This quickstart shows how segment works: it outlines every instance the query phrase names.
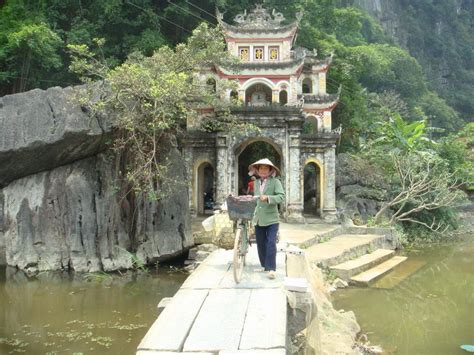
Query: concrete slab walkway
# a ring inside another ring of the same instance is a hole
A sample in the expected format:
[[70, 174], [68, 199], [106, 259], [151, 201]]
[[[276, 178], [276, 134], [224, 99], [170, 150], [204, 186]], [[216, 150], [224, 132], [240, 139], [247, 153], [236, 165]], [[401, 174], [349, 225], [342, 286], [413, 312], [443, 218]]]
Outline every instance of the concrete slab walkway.
[[214, 252], [192, 273], [166, 307], [145, 336], [137, 349], [138, 355], [189, 353], [231, 355], [246, 354], [279, 355], [285, 354], [287, 301], [283, 283], [286, 272], [284, 253], [277, 253], [277, 277], [273, 280], [268, 279], [266, 273], [254, 271], [261, 269], [255, 245], [250, 248], [242, 280], [238, 285], [234, 283], [232, 271], [232, 251], [218, 250]]

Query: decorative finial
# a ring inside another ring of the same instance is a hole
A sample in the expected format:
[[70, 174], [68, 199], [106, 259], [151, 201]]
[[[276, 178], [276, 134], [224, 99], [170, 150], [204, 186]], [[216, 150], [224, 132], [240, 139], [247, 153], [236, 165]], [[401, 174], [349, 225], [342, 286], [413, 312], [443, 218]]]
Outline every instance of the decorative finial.
[[295, 14], [298, 24], [300, 22], [304, 14], [304, 12], [302, 11], [300, 11]]
[[255, 8], [248, 15], [246, 10], [241, 14], [235, 16], [234, 20], [238, 25], [239, 27], [252, 29], [271, 28], [278, 28], [281, 26], [281, 22], [285, 20], [283, 14], [278, 12], [274, 8], [271, 14], [268, 13], [267, 9], [263, 8], [263, 4], [257, 4]]

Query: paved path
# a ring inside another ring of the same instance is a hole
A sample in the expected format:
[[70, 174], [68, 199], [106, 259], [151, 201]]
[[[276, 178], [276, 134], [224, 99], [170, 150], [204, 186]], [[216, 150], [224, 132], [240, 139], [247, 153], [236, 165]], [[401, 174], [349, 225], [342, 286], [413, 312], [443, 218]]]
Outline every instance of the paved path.
[[286, 325], [287, 303], [283, 283], [286, 272], [285, 253], [277, 253], [277, 277], [273, 280], [268, 279], [266, 273], [254, 271], [259, 268], [256, 246], [252, 246], [249, 252], [243, 278], [239, 284], [234, 283], [232, 269], [232, 251], [217, 250], [210, 255], [188, 278], [149, 330], [138, 347], [137, 355], [189, 353], [231, 355], [284, 355], [286, 342]]

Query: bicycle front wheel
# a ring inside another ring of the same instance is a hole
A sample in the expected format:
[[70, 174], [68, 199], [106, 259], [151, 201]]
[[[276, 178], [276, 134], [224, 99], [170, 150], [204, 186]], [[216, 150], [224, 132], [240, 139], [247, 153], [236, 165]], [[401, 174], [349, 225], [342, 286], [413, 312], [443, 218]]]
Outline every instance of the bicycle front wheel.
[[240, 226], [236, 231], [234, 242], [233, 257], [233, 272], [235, 283], [239, 283], [241, 279], [244, 265], [245, 263], [245, 252], [244, 254], [241, 247], [242, 245], [242, 229]]

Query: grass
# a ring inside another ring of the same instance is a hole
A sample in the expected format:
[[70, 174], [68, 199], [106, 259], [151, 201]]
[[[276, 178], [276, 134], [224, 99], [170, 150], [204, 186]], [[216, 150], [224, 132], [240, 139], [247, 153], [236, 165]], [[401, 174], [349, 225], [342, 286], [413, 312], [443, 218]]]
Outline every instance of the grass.
[[139, 270], [145, 272], [149, 272], [149, 270], [146, 265], [144, 261], [139, 258], [135, 253], [132, 253], [125, 249], [118, 246], [116, 246], [116, 248], [127, 255], [130, 259], [132, 264], [132, 268], [135, 270]]

